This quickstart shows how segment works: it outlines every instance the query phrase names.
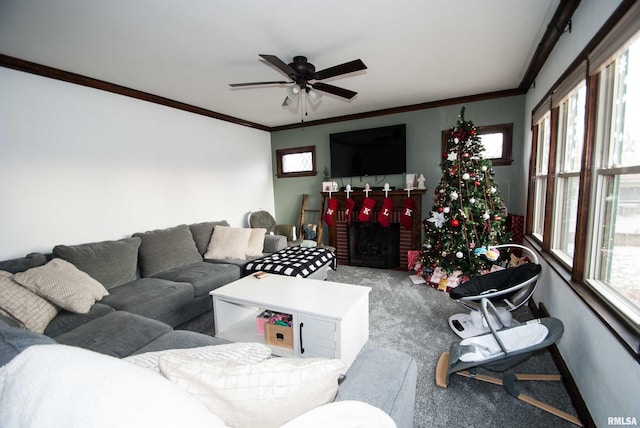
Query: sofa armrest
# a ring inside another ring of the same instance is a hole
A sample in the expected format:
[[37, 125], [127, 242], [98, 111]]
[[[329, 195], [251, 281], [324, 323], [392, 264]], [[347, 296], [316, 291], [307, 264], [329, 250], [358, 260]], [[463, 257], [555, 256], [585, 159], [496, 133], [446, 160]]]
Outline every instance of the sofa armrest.
[[395, 421], [398, 428], [408, 428], [413, 427], [417, 376], [417, 365], [414, 359], [406, 353], [387, 349], [372, 349], [361, 352], [346, 373], [346, 377], [339, 388], [335, 401], [350, 400], [362, 401], [372, 405], [386, 412]]
[[263, 252], [268, 253], [274, 253], [283, 249], [287, 247], [287, 237], [280, 235], [265, 235], [264, 246]]

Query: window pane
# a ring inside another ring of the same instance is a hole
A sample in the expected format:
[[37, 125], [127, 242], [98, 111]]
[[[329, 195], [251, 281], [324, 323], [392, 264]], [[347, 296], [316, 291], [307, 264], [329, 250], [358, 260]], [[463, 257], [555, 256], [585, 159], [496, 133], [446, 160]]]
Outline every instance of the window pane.
[[611, 127], [611, 139], [610, 166], [625, 166], [640, 165], [640, 42], [639, 38], [617, 57], [614, 90], [613, 109]]
[[547, 174], [548, 170], [550, 140], [550, 115], [546, 114], [539, 126], [539, 135], [537, 147], [536, 168], [538, 174]]
[[566, 117], [566, 121], [565, 134], [561, 145], [562, 149], [562, 157], [563, 161], [561, 170], [565, 172], [573, 172], [580, 171], [583, 144], [584, 140], [585, 113], [586, 93], [586, 86], [583, 82], [569, 97], [565, 105]]
[[289, 154], [282, 156], [282, 168], [284, 173], [311, 171], [313, 170], [312, 159], [312, 152], [303, 152], [301, 153], [295, 153]]
[[545, 207], [546, 193], [546, 175], [536, 179], [535, 188], [535, 209], [533, 223], [533, 234], [538, 236], [542, 238], [544, 222]]
[[567, 177], [559, 180], [559, 202], [560, 206], [559, 215], [555, 218], [557, 230], [554, 248], [566, 255], [569, 260], [566, 261], [571, 263], [574, 253], [575, 235], [578, 203], [579, 181], [579, 177]]
[[503, 133], [494, 133], [490, 134], [482, 134], [481, 138], [481, 142], [484, 147], [483, 153], [483, 158], [487, 159], [491, 159], [502, 158], [503, 154]]
[[608, 286], [640, 313], [640, 289], [638, 261], [640, 257], [640, 173], [620, 176], [608, 176], [603, 179], [605, 191], [603, 229], [596, 279]]

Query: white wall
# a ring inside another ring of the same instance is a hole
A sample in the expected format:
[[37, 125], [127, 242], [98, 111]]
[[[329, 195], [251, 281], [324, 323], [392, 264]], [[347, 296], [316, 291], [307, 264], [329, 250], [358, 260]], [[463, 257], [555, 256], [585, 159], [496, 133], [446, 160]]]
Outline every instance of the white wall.
[[[558, 318], [564, 323], [565, 331], [558, 343], [558, 349], [572, 374], [594, 420], [598, 426], [608, 426], [608, 417], [634, 417], [640, 421], [640, 399], [640, 366], [615, 338], [608, 329], [582, 301], [552, 268], [543, 262], [543, 274], [534, 297], [535, 302], [543, 303], [551, 315]], [[572, 32], [564, 34], [547, 62], [536, 79], [536, 85], [527, 94], [525, 104], [525, 142], [531, 142], [531, 112], [591, 39], [619, 4], [619, 0], [591, 0], [581, 2], [572, 19]], [[526, 144], [526, 158], [530, 158], [530, 146]]]
[[226, 219], [234, 226], [244, 226], [248, 211], [258, 208], [274, 210], [273, 181], [269, 133], [118, 95], [0, 67], [0, 259], [20, 257], [31, 251], [50, 251], [55, 244], [73, 244], [126, 237], [136, 232], [195, 222]]

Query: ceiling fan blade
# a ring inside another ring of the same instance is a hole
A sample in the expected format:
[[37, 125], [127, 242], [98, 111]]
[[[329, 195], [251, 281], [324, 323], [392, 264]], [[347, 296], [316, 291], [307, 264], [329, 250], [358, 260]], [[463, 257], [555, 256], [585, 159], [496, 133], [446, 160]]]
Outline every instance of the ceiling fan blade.
[[229, 84], [229, 86], [234, 87], [254, 86], [258, 85], [279, 84], [285, 84], [292, 83], [294, 82], [284, 81], [264, 81], [266, 82], [261, 82], [241, 83], [237, 83]]
[[259, 54], [260, 58], [261, 57], [287, 75], [293, 78], [297, 74], [295, 70], [276, 56], [275, 55]]
[[359, 59], [338, 65], [316, 72], [314, 78], [320, 80], [328, 78], [361, 70], [367, 69], [366, 65]]
[[329, 93], [345, 98], [350, 99], [357, 95], [357, 92], [352, 91], [342, 88], [331, 85], [322, 82], [318, 82], [310, 85], [317, 90]]

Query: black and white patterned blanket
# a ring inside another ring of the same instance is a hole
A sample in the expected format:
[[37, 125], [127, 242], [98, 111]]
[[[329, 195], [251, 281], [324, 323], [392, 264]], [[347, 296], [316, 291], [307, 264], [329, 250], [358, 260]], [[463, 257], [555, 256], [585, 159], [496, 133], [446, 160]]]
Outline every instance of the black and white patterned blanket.
[[327, 264], [334, 270], [337, 268], [337, 259], [333, 251], [326, 248], [318, 247], [288, 247], [270, 255], [257, 259], [251, 261], [245, 265], [245, 273], [253, 273], [263, 271], [269, 273], [305, 278], [312, 274]]

